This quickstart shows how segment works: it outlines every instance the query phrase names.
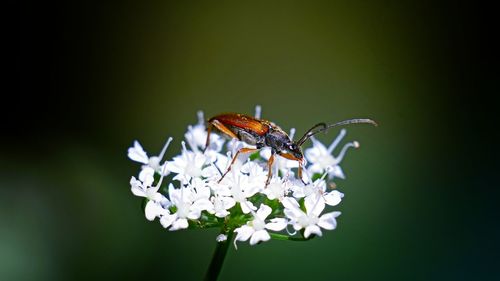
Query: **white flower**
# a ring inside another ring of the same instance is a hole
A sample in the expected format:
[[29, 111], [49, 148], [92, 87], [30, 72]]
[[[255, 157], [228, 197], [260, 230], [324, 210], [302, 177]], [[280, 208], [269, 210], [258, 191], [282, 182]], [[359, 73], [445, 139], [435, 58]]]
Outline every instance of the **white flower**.
[[[185, 229], [189, 226], [188, 219], [194, 220], [199, 218], [203, 210], [205, 210], [206, 196], [199, 196], [196, 191], [191, 187], [183, 187], [176, 189], [171, 183], [169, 186], [169, 197], [172, 204], [176, 209], [175, 213], [162, 216], [160, 221], [164, 228], [170, 227], [169, 230]], [[198, 191], [200, 193], [205, 193], [204, 189], [203, 191]], [[211, 204], [209, 200], [209, 204]]]
[[359, 143], [357, 141], [346, 143], [340, 152], [337, 157], [332, 156], [332, 152], [346, 134], [346, 130], [342, 129], [340, 133], [330, 146], [327, 149], [323, 144], [313, 137], [311, 137], [313, 147], [305, 150], [305, 154], [306, 158], [312, 165], [308, 167], [308, 171], [312, 174], [317, 173], [322, 173], [330, 167], [328, 174], [329, 179], [333, 179], [335, 177], [344, 179], [345, 176], [340, 166], [338, 165], [342, 160], [348, 148], [352, 147], [356, 148], [359, 147]]
[[246, 214], [253, 210], [256, 210], [256, 208], [248, 199], [257, 193], [264, 186], [264, 182], [255, 182], [251, 180], [249, 175], [240, 172], [233, 168], [224, 178], [221, 183], [225, 188], [220, 186], [216, 188], [218, 193], [224, 195], [228, 195], [232, 197], [236, 202], [240, 203], [241, 211]]
[[144, 164], [142, 168], [149, 167], [153, 168], [155, 172], [161, 173], [162, 169], [160, 165], [160, 161], [161, 161], [169, 145], [172, 140], [171, 136], [165, 144], [162, 150], [158, 156], [148, 157], [146, 152], [144, 151], [142, 147], [138, 141], [134, 141], [134, 146], [128, 149], [128, 157], [132, 160]]
[[300, 198], [307, 197], [313, 195], [320, 196], [324, 199], [326, 204], [331, 206], [335, 206], [339, 204], [344, 196], [345, 195], [337, 190], [333, 190], [327, 193], [327, 184], [325, 180], [324, 180], [329, 171], [328, 167], [327, 170], [320, 179], [318, 179], [312, 183], [306, 185], [300, 184], [302, 183], [296, 181], [294, 185], [292, 185], [291, 189], [295, 198]]
[[247, 161], [246, 163], [241, 166], [240, 171], [242, 173], [248, 175], [249, 184], [254, 186], [255, 187], [264, 186], [268, 176], [268, 172], [264, 171], [263, 167], [255, 162], [251, 161]]
[[148, 199], [145, 208], [145, 215], [147, 219], [151, 221], [160, 216], [164, 215], [169, 212], [163, 208], [163, 205], [168, 206], [170, 202], [160, 193], [158, 192], [160, 185], [159, 183], [155, 186], [151, 186], [154, 180], [153, 176], [154, 172], [153, 168], [149, 167], [145, 167], [139, 175], [139, 181], [133, 176], [130, 181], [131, 186], [131, 190], [134, 195]]
[[272, 178], [270, 182], [267, 187], [262, 190], [261, 193], [265, 194], [269, 200], [272, 200], [277, 199], [281, 201], [285, 196], [287, 194], [288, 188], [285, 182], [282, 180], [278, 178]]
[[[166, 165], [168, 171], [178, 174], [172, 179], [180, 181], [182, 184], [186, 184], [193, 178], [204, 176], [211, 176], [209, 175], [204, 175], [204, 171], [206, 159], [205, 155], [200, 152], [195, 152], [187, 150], [183, 141], [182, 143], [183, 149], [182, 154], [173, 158], [173, 161], [168, 161]], [[205, 172], [214, 173], [213, 169], [207, 169]]]
[[299, 230], [304, 228], [304, 237], [308, 238], [311, 234], [315, 234], [321, 237], [322, 233], [320, 227], [329, 230], [335, 229], [336, 225], [336, 219], [341, 213], [337, 211], [324, 214], [320, 216], [321, 213], [325, 207], [324, 197], [312, 195], [305, 198], [304, 203], [306, 211], [301, 210], [298, 202], [293, 198], [287, 197], [282, 202], [285, 209], [285, 214], [290, 220], [295, 230]]
[[267, 230], [280, 231], [284, 229], [287, 224], [286, 219], [282, 218], [274, 218], [268, 223], [265, 222], [266, 218], [271, 214], [272, 210], [270, 207], [262, 203], [260, 207], [254, 215], [253, 219], [246, 224], [234, 230], [237, 234], [234, 242], [236, 247], [236, 241], [247, 241], [250, 237], [250, 244], [254, 245], [262, 241], [267, 241], [271, 238]]
[[237, 203], [233, 196], [230, 186], [226, 184], [226, 181], [223, 181], [223, 183], [218, 183], [218, 181], [214, 181], [210, 183], [211, 190], [213, 191], [213, 196], [210, 198], [214, 205], [214, 212], [226, 213], [225, 211], [233, 207]]
[[210, 199], [211, 192], [210, 188], [207, 183], [207, 182], [199, 178], [194, 178], [190, 183], [189, 187], [191, 187], [191, 191], [189, 194], [189, 199], [192, 203], [192, 208], [193, 212], [199, 212], [194, 215], [198, 218], [201, 214], [201, 211], [206, 210], [213, 210], [214, 208], [213, 204]]
[[[347, 132], [343, 129], [328, 148], [312, 136], [312, 147], [304, 150], [303, 173], [300, 179], [294, 174], [299, 162], [276, 156], [271, 168], [267, 165], [272, 152], [268, 146], [255, 153], [242, 153], [232, 164], [233, 156], [242, 148], [254, 148], [256, 146], [234, 139], [224, 144], [224, 140], [219, 134], [211, 133], [209, 146], [205, 148], [207, 135], [203, 112], [198, 111], [198, 123], [188, 127], [182, 146], [181, 152], [169, 161], [163, 161], [164, 154], [172, 139], [168, 140], [158, 156], [149, 157], [138, 141], [134, 141], [133, 146], [128, 149], [128, 157], [132, 160], [143, 164], [137, 177], [132, 177], [130, 181], [131, 191], [134, 195], [146, 198], [145, 215], [148, 220], [154, 220], [158, 217], [163, 227], [171, 231], [189, 228], [199, 228], [222, 227], [224, 232], [217, 237], [218, 242], [228, 241], [227, 231], [234, 231], [236, 235], [234, 242], [236, 247], [236, 241], [248, 241], [252, 245], [275, 238], [283, 239], [283, 236], [274, 236], [273, 231], [282, 231], [290, 224], [296, 232], [300, 230], [305, 239], [315, 235], [321, 236], [324, 229], [330, 230], [335, 229], [340, 212], [324, 211], [326, 205], [335, 206], [341, 202], [344, 194], [331, 187], [333, 178], [345, 178], [339, 165], [349, 147], [359, 147], [357, 142], [346, 143], [335, 157], [333, 152]], [[168, 191], [165, 195], [160, 192], [164, 176], [172, 172], [172, 183], [168, 183]], [[254, 117], [261, 119], [261, 108], [257, 105]], [[272, 173], [269, 183], [266, 187], [269, 173], [270, 168]], [[291, 140], [295, 132], [293, 128], [290, 133]], [[318, 172], [322, 176], [317, 180]], [[260, 157], [252, 157], [259, 153]], [[288, 232], [290, 236], [296, 235]], [[315, 181], [310, 181], [313, 176]]]
[[[204, 115], [202, 111], [197, 111], [198, 119], [198, 124], [192, 126], [188, 126], [188, 132], [184, 135], [187, 142], [193, 151], [197, 152], [200, 151], [204, 151], [205, 149], [207, 134], [205, 123]], [[210, 143], [206, 153], [213, 154], [214, 152], [218, 152], [223, 148], [224, 139], [215, 133], [213, 131], [210, 136]]]
[[326, 183], [325, 179], [328, 174], [328, 173], [332, 168], [327, 166], [326, 170], [321, 177], [313, 182], [309, 182], [309, 183], [304, 185], [302, 182], [298, 181], [294, 181], [292, 186], [291, 189], [293, 192], [293, 196], [296, 198], [301, 198], [306, 197], [312, 194], [322, 195], [323, 193], [326, 189]]
[[233, 207], [236, 203], [236, 202], [232, 197], [226, 196], [220, 196], [216, 195], [211, 197], [211, 201], [213, 205], [213, 209], [208, 210], [209, 213], [214, 214], [215, 214], [216, 217], [223, 218], [229, 215], [230, 213], [228, 210]]

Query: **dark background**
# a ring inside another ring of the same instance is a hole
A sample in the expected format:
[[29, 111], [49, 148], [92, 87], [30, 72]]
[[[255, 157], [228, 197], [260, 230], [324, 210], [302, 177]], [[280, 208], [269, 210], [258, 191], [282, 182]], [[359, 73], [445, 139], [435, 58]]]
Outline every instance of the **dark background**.
[[[207, 117], [227, 110], [252, 114], [256, 103], [263, 106], [263, 116], [288, 130], [294, 126], [300, 133], [319, 121], [331, 122], [356, 117], [370, 117], [378, 121], [380, 127], [348, 127], [348, 139], [360, 141], [361, 149], [349, 153], [342, 165], [348, 179], [336, 183], [346, 196], [339, 208], [342, 212], [337, 230], [324, 232], [324, 237], [305, 243], [274, 241], [251, 247], [243, 243], [237, 251], [231, 249], [220, 279], [225, 280], [475, 280], [497, 280], [500, 276], [498, 257], [498, 161], [496, 104], [491, 96], [498, 94], [498, 76], [493, 74], [494, 39], [499, 34], [491, 28], [494, 19], [481, 4], [449, 2], [385, 2], [279, 1], [270, 3], [220, 2], [157, 3], [91, 2], [54, 3], [22, 1], [19, 6], [18, 39], [16, 93], [5, 89], [3, 106], [4, 124], [0, 162], [0, 280], [93, 280], [103, 278], [115, 280], [200, 280], [211, 258], [217, 230], [168, 232], [157, 222], [147, 222], [140, 209], [141, 201], [130, 193], [129, 180], [139, 167], [126, 158], [126, 149], [138, 138], [149, 153], [158, 153], [167, 137], [175, 137], [167, 158], [180, 151], [180, 141], [188, 125], [196, 122], [196, 110], [204, 110]], [[330, 143], [336, 131], [320, 138]]]

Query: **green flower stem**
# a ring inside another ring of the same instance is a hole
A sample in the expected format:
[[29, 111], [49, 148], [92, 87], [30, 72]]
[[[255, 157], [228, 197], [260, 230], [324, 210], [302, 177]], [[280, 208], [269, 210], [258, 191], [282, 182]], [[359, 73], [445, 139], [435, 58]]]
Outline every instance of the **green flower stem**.
[[226, 257], [229, 247], [232, 242], [234, 235], [234, 230], [230, 230], [226, 234], [227, 236], [227, 240], [222, 242], [218, 242], [210, 264], [205, 276], [205, 281], [216, 281], [221, 271], [225, 257]]
[[313, 238], [315, 236], [311, 236], [308, 238], [296, 237], [292, 237], [287, 235], [272, 233], [270, 233], [271, 238], [277, 240], [297, 241], [307, 241]]

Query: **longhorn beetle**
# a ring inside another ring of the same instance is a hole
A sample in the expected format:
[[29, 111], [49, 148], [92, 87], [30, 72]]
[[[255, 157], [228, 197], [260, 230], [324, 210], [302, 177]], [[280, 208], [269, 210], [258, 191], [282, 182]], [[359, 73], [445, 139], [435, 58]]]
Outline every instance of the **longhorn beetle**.
[[377, 126], [377, 123], [370, 119], [353, 119], [341, 121], [333, 124], [319, 123], [313, 126], [297, 141], [293, 141], [280, 127], [269, 121], [255, 118], [244, 114], [232, 113], [225, 113], [213, 117], [208, 120], [206, 145], [205, 146], [205, 151], [210, 143], [210, 135], [213, 127], [230, 137], [237, 139], [251, 145], [255, 145], [256, 148], [241, 148], [234, 156], [229, 166], [218, 182], [220, 183], [230, 170], [240, 153], [252, 153], [264, 147], [270, 147], [272, 152], [267, 164], [268, 168], [268, 175], [265, 187], [269, 184], [272, 174], [272, 165], [276, 154], [288, 159], [299, 162], [298, 174], [299, 178], [304, 182], [302, 178], [302, 168], [304, 157], [301, 147], [307, 139], [314, 135], [327, 130], [333, 127], [350, 124], [361, 123], [371, 124]]

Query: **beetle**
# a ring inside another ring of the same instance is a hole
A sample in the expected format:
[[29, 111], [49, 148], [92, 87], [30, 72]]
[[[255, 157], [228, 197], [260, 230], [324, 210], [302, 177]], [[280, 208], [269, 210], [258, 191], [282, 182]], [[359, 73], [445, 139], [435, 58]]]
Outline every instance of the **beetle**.
[[350, 119], [327, 125], [328, 124], [322, 122], [312, 126], [299, 140], [294, 141], [278, 126], [270, 121], [253, 117], [248, 115], [237, 113], [225, 113], [214, 116], [208, 120], [206, 144], [205, 145], [205, 151], [210, 143], [210, 135], [213, 127], [229, 137], [237, 139], [251, 145], [255, 145], [255, 148], [242, 148], [237, 151], [226, 171], [218, 181], [220, 183], [225, 176], [227, 175], [238, 156], [243, 153], [252, 153], [259, 150], [264, 147], [271, 147], [271, 155], [267, 163], [268, 171], [268, 175], [265, 186], [267, 187], [272, 176], [272, 165], [276, 154], [290, 160], [298, 161], [299, 165], [298, 172], [298, 177], [305, 183], [302, 178], [302, 167], [304, 160], [304, 155], [301, 147], [307, 139], [314, 135], [327, 130], [333, 127], [351, 124], [363, 123], [370, 124], [377, 126], [376, 122], [370, 119]]

